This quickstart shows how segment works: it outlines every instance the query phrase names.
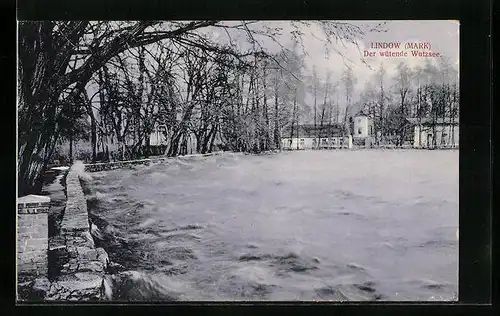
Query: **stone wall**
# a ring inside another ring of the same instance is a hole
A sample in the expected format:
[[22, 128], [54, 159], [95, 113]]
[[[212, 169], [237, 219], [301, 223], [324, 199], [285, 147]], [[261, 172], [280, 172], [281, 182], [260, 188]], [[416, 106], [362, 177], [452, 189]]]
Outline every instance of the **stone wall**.
[[96, 247], [91, 232], [92, 224], [89, 217], [86, 200], [80, 180], [81, 172], [92, 172], [131, 167], [131, 166], [163, 161], [170, 159], [188, 159], [192, 157], [213, 156], [221, 153], [212, 153], [201, 155], [190, 155], [174, 158], [160, 157], [149, 159], [103, 163], [84, 165], [80, 163], [75, 163], [68, 172], [66, 179], [66, 205], [61, 225], [60, 235], [55, 238], [51, 239], [50, 250], [58, 253], [56, 261], [60, 265], [58, 274], [52, 284], [46, 279], [36, 279], [33, 287], [42, 292], [39, 296], [46, 300], [53, 301], [83, 301], [104, 300], [110, 298], [109, 287], [105, 278], [106, 269], [110, 263], [108, 255], [104, 249]]
[[104, 249], [100, 248], [96, 248], [92, 237], [90, 233], [90, 224], [87, 209], [86, 200], [80, 182], [79, 175], [83, 168], [78, 168], [76, 164], [71, 167], [66, 178], [67, 202], [61, 226], [61, 231], [58, 241], [59, 245], [50, 246], [55, 249], [62, 249], [61, 254], [62, 258], [58, 260], [62, 265], [60, 272], [55, 281], [51, 284], [50, 289], [45, 298], [48, 300], [98, 300], [105, 299], [104, 290], [104, 278], [105, 270], [109, 262], [108, 256]]
[[188, 159], [192, 157], [202, 157], [209, 156], [220, 155], [224, 152], [213, 152], [215, 153], [199, 154], [187, 155], [175, 157], [156, 157], [148, 159], [133, 160], [127, 161], [121, 161], [101, 163], [87, 164], [85, 166], [85, 171], [90, 172], [96, 172], [110, 170], [120, 169], [125, 168], [129, 168], [136, 165], [147, 165], [153, 163], [172, 160], [173, 159]]
[[122, 161], [102, 163], [89, 164], [85, 165], [85, 171], [90, 172], [96, 172], [110, 170], [120, 169], [134, 166], [135, 165], [147, 165], [150, 163], [164, 160], [167, 158], [155, 158], [151, 159], [146, 159], [127, 161]]
[[46, 276], [48, 269], [48, 212], [50, 205], [50, 198], [45, 196], [31, 195], [18, 198], [18, 208], [17, 217], [18, 227], [17, 242], [18, 240], [17, 260], [18, 280], [21, 284], [26, 279], [31, 279], [35, 277]]

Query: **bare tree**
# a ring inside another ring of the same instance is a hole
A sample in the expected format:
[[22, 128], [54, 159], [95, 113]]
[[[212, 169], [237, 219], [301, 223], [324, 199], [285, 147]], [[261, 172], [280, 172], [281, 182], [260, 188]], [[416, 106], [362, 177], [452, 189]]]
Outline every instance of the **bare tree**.
[[326, 76], [326, 77], [323, 88], [324, 92], [324, 99], [321, 107], [320, 122], [320, 128], [318, 134], [318, 145], [320, 141], [322, 136], [322, 131], [326, 118], [329, 101], [329, 93], [331, 89], [331, 72], [327, 71]]
[[[57, 119], [66, 103], [60, 101], [72, 94], [80, 94], [105, 65], [113, 72], [110, 62], [118, 62], [115, 58], [143, 46], [146, 50], [139, 49], [139, 56], [151, 55], [151, 45], [167, 42], [175, 46], [173, 50], [199, 49], [212, 59], [216, 59], [219, 54], [225, 54], [245, 63], [245, 57], [260, 53], [270, 56], [262, 46], [262, 39], [267, 38], [279, 44], [280, 28], [267, 25], [263, 28], [268, 22], [246, 21], [223, 22], [219, 21], [139, 21], [116, 22], [110, 21], [79, 21], [59, 22], [46, 21], [42, 22], [19, 22], [19, 100], [18, 113], [19, 123], [18, 174], [21, 194], [32, 191], [53, 150], [58, 127]], [[338, 40], [344, 42], [357, 43], [357, 39], [364, 35], [364, 30], [352, 24], [320, 21], [290, 21], [293, 30], [292, 36], [297, 43], [301, 43], [302, 36], [301, 27], [315, 24], [319, 26], [328, 43]], [[236, 45], [215, 43], [207, 34], [210, 28], [226, 31], [230, 42], [233, 35], [238, 32], [246, 34], [253, 48], [249, 50], [239, 50]], [[129, 123], [134, 131], [137, 143], [148, 129], [145, 124], [144, 111], [137, 109], [126, 113], [121, 119], [123, 124], [122, 129]], [[174, 137], [169, 154], [179, 154], [178, 142], [185, 142], [188, 125], [182, 119]], [[130, 81], [135, 83], [146, 80], [147, 73], [141, 65], [140, 77]], [[97, 143], [97, 134], [103, 134], [94, 121], [93, 144]], [[144, 97], [145, 86], [138, 84], [135, 95]], [[91, 120], [97, 119], [90, 110], [88, 103], [83, 103]], [[119, 119], [116, 112], [114, 118], [116, 125], [114, 129], [116, 134]], [[186, 109], [186, 119], [190, 117], [189, 104]], [[106, 120], [112, 120], [110, 113], [106, 113]], [[118, 141], [125, 144], [126, 138]], [[118, 87], [123, 83], [120, 78]], [[106, 97], [106, 92], [99, 97]]]
[[[318, 74], [316, 70], [316, 66], [313, 66], [312, 77], [312, 81], [311, 88], [313, 93], [314, 101], [314, 125], [315, 131], [317, 128], [317, 117], [318, 119], [317, 110], [317, 101], [318, 91], [319, 81]], [[319, 138], [317, 142], [316, 141], [316, 146], [319, 146]]]
[[[386, 73], [383, 63], [381, 63], [380, 66], [375, 75], [376, 81], [379, 88], [378, 109], [378, 118], [375, 122], [375, 130], [380, 132], [382, 138], [386, 132], [384, 129], [385, 106], [386, 101], [387, 97], [386, 97], [384, 89], [384, 85]], [[378, 140], [382, 142], [382, 139]]]
[[351, 110], [351, 106], [352, 98], [355, 86], [357, 79], [354, 74], [352, 68], [346, 66], [342, 74], [341, 81], [343, 85], [346, 99], [346, 103], [343, 122], [344, 122], [343, 137], [347, 134], [347, 135], [351, 134], [350, 128], [348, 120], [348, 114]]
[[397, 131], [399, 137], [398, 141], [399, 145], [403, 145], [404, 138], [406, 133], [406, 118], [409, 114], [408, 105], [408, 96], [411, 90], [412, 78], [413, 75], [411, 70], [404, 62], [400, 62], [397, 67], [397, 71], [395, 88], [398, 94], [400, 103], [399, 108], [401, 112], [399, 125]]

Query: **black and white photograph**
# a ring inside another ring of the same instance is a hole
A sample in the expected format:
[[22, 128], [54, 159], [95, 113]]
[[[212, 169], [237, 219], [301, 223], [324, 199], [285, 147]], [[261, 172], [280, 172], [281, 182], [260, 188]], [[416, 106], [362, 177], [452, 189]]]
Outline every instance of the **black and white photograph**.
[[18, 302], [200, 302], [288, 301], [365, 302], [459, 301], [459, 149], [460, 143], [459, 20], [277, 20], [133, 21], [17, 21], [17, 162], [16, 297]]

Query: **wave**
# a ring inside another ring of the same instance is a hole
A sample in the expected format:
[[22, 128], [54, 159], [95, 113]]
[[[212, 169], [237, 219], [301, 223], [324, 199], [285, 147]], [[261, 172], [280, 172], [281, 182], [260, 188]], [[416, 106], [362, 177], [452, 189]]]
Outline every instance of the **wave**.
[[151, 225], [156, 222], [156, 220], [152, 218], [149, 218], [139, 224], [137, 227], [138, 229], [142, 229], [147, 227]]
[[187, 225], [178, 227], [171, 229], [170, 229], [163, 231], [163, 233], [167, 233], [180, 231], [191, 230], [195, 230], [204, 228], [204, 226], [197, 224], [189, 224]]
[[439, 248], [448, 247], [452, 248], [454, 247], [458, 247], [458, 241], [456, 240], [430, 240], [418, 245], [418, 247], [423, 248]]
[[296, 253], [291, 252], [284, 255], [264, 254], [246, 254], [239, 256], [238, 260], [241, 262], [260, 261], [269, 261], [270, 266], [274, 266], [281, 272], [305, 272], [318, 269], [319, 259], [314, 257], [314, 258], [307, 259], [302, 257]]
[[109, 300], [118, 301], [176, 301], [181, 293], [173, 291], [172, 289], [164, 285], [156, 279], [143, 273], [136, 271], [126, 271], [111, 275], [107, 275], [105, 278], [105, 290], [106, 296]]
[[224, 294], [221, 295], [233, 300], [261, 300], [266, 299], [275, 291], [281, 287], [277, 284], [278, 280], [274, 277], [272, 272], [268, 267], [252, 265], [245, 265], [221, 275], [216, 282], [217, 291]]
[[200, 241], [201, 239], [201, 237], [197, 235], [186, 233], [173, 233], [175, 234], [167, 233], [160, 233], [160, 237], [161, 235], [165, 241], [188, 241], [186, 240]]
[[413, 278], [411, 279], [405, 279], [404, 282], [409, 284], [413, 286], [417, 286], [421, 288], [432, 289], [439, 289], [450, 286], [452, 285], [436, 281], [431, 279], [425, 278]]
[[386, 299], [386, 296], [382, 294], [377, 292], [374, 286], [376, 284], [370, 281], [362, 284], [342, 285], [327, 285], [323, 287], [315, 289], [315, 292], [320, 299], [335, 301], [373, 301], [382, 300]]

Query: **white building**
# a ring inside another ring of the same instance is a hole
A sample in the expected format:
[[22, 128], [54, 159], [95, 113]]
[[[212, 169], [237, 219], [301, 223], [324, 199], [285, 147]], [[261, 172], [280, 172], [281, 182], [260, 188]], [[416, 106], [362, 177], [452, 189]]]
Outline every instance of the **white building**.
[[305, 149], [325, 149], [348, 148], [352, 148], [352, 138], [346, 131], [345, 133], [342, 124], [328, 124], [321, 126], [319, 125], [315, 126], [311, 124], [304, 124], [293, 127], [295, 128], [292, 132], [291, 126], [287, 127], [282, 133], [282, 149], [300, 150]]
[[375, 140], [374, 126], [374, 122], [372, 118], [362, 112], [358, 112], [358, 113], [354, 115], [353, 120], [352, 127], [353, 131], [353, 139], [354, 145], [362, 147], [371, 147]]
[[407, 120], [413, 125], [413, 146], [416, 148], [440, 148], [446, 147], [450, 148], [458, 147], [459, 143], [459, 128], [458, 119], [453, 122], [441, 118], [433, 120], [432, 118], [425, 118], [421, 119], [411, 118]]
[[374, 135], [374, 124], [373, 119], [361, 112], [359, 112], [353, 117], [354, 123], [353, 137], [356, 138], [360, 138], [373, 137]]

